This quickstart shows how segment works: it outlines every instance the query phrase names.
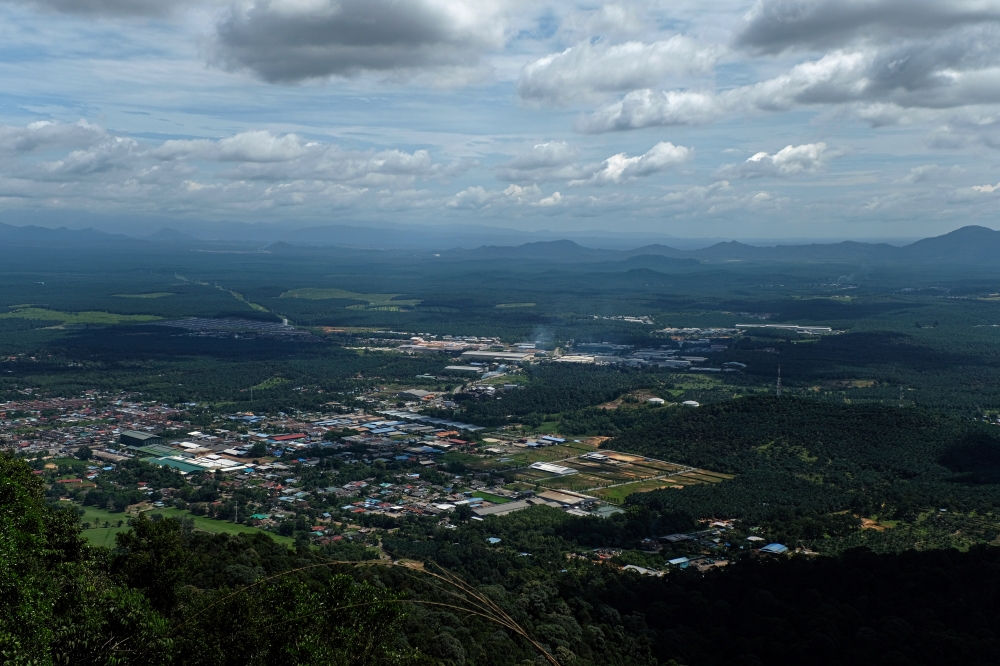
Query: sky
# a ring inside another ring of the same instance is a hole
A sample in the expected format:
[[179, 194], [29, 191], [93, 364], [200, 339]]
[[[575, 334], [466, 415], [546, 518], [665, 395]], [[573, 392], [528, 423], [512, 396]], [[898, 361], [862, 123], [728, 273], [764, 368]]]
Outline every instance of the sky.
[[972, 223], [996, 228], [1000, 197], [1000, 0], [753, 0], [602, 2], [481, 0], [0, 0], [0, 210], [8, 222], [33, 211], [264, 222], [478, 224], [528, 230], [644, 232], [687, 237], [780, 238], [878, 238], [935, 235]]

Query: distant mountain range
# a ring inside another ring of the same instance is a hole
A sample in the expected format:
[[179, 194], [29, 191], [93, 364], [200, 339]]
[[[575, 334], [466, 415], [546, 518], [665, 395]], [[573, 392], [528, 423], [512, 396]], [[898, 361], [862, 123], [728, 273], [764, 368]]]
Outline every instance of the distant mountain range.
[[128, 244], [141, 245], [141, 242], [121, 234], [110, 234], [92, 229], [73, 230], [62, 227], [53, 229], [45, 227], [33, 226], [16, 226], [0, 223], [0, 244], [8, 247], [15, 246], [46, 247], [72, 246], [79, 247], [99, 247], [111, 244]]
[[[250, 237], [239, 240], [212, 241], [167, 226], [142, 238], [88, 229], [51, 228], [40, 226], [17, 226], [0, 223], [0, 246], [65, 247], [178, 247], [203, 248], [222, 243], [286, 254], [330, 252], [336, 248], [359, 248], [434, 252], [443, 259], [456, 261], [501, 259], [540, 262], [626, 262], [630, 267], [654, 269], [726, 262], [769, 263], [860, 263], [951, 264], [1000, 266], [1000, 232], [981, 226], [966, 226], [941, 236], [922, 239], [903, 246], [852, 241], [829, 243], [754, 245], [733, 241], [717, 243], [697, 249], [682, 249], [658, 242], [625, 249], [592, 246], [565, 238], [519, 243], [525, 234], [503, 229], [464, 227], [453, 230], [455, 235], [447, 234], [447, 228], [418, 227], [389, 229], [342, 225], [303, 228], [287, 231], [284, 238], [267, 241]], [[504, 238], [493, 243], [469, 247], [480, 232], [488, 236], [494, 234]]]
[[[28, 225], [52, 229], [63, 227], [70, 230], [91, 229], [135, 238], [175, 242], [187, 240], [246, 243], [259, 243], [261, 247], [281, 241], [296, 245], [327, 246], [379, 249], [420, 249], [437, 251], [453, 248], [473, 249], [483, 246], [507, 246], [558, 240], [571, 240], [585, 247], [624, 250], [658, 244], [681, 250], [704, 248], [729, 238], [678, 238], [662, 232], [631, 232], [594, 229], [569, 231], [536, 230], [530, 231], [475, 224], [432, 224], [380, 222], [374, 223], [336, 219], [321, 224], [314, 220], [287, 219], [279, 223], [265, 222], [222, 221], [140, 215], [97, 214], [77, 211], [39, 211], [9, 210], [0, 212], [0, 223], [22, 227]], [[793, 245], [813, 242], [832, 243], [840, 239], [815, 240], [786, 238], [777, 241], [762, 239], [740, 239], [748, 245]], [[874, 239], [899, 246], [917, 239]]]
[[977, 264], [1000, 265], [1000, 232], [982, 226], [966, 226], [944, 235], [920, 240], [904, 246], [850, 241], [822, 244], [758, 246], [732, 241], [719, 243], [700, 249], [684, 250], [660, 244], [654, 244], [623, 251], [603, 250], [585, 247], [569, 240], [529, 243], [516, 246], [486, 246], [470, 250], [452, 250], [445, 255], [455, 259], [513, 259], [567, 262], [580, 261], [628, 261], [652, 268], [657, 259], [685, 260], [690, 263], [755, 262], [788, 263], [892, 263]]

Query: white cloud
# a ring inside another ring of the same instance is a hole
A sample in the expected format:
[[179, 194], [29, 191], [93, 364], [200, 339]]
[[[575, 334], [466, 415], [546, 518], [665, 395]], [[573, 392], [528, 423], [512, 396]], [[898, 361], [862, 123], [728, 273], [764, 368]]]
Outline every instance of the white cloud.
[[82, 120], [74, 124], [67, 124], [44, 121], [33, 122], [24, 127], [0, 126], [0, 154], [11, 155], [38, 151], [55, 148], [76, 148], [92, 146], [106, 139], [107, 135], [102, 128]]
[[486, 209], [522, 205], [538, 207], [547, 207], [556, 206], [566, 199], [557, 191], [548, 196], [544, 196], [537, 184], [523, 187], [512, 183], [505, 190], [488, 190], [480, 186], [472, 186], [452, 196], [445, 201], [445, 207], [453, 209]]
[[576, 130], [585, 133], [597, 133], [657, 126], [707, 124], [722, 117], [726, 110], [715, 94], [708, 92], [680, 91], [655, 92], [649, 89], [630, 92], [619, 101], [604, 105], [588, 116], [579, 118], [575, 125]]
[[899, 184], [915, 184], [925, 182], [931, 180], [939, 180], [950, 175], [956, 175], [963, 171], [960, 167], [956, 166], [946, 169], [937, 165], [932, 164], [930, 165], [924, 165], [910, 169], [909, 173], [902, 178], [898, 179], [892, 182]]
[[295, 134], [275, 135], [265, 130], [254, 130], [218, 140], [171, 140], [150, 151], [150, 155], [161, 160], [201, 160], [222, 163], [237, 163], [227, 171], [220, 171], [218, 175], [235, 180], [257, 180], [278, 181], [292, 179], [327, 181], [381, 183], [403, 179], [442, 177], [454, 176], [476, 165], [474, 161], [462, 160], [447, 164], [435, 163], [426, 149], [410, 153], [396, 149], [377, 151], [346, 151], [337, 145], [305, 140]]
[[536, 205], [542, 207], [546, 207], [558, 205], [562, 202], [563, 196], [557, 191], [548, 197], [546, 197], [541, 199], [537, 202], [531, 205]]
[[700, 44], [687, 36], [676, 35], [668, 39], [647, 44], [633, 41], [614, 45], [601, 42], [584, 41], [559, 53], [548, 55], [524, 66], [517, 83], [518, 92], [522, 100], [544, 104], [565, 105], [575, 101], [599, 100], [609, 93], [626, 91], [658, 85], [670, 74], [703, 74], [710, 71], [723, 51], [715, 45]]
[[785, 73], [761, 82], [720, 92], [679, 90], [657, 92], [647, 89], [630, 92], [620, 100], [603, 106], [590, 115], [578, 120], [577, 130], [591, 133], [669, 125], [705, 124], [731, 115], [787, 111], [800, 106], [863, 103], [890, 105], [901, 108], [947, 109], [971, 105], [1000, 103], [1000, 63], [956, 69], [960, 57], [955, 54], [919, 54], [917, 47], [879, 50], [834, 51], [818, 59], [798, 64]]
[[536, 145], [529, 151], [497, 167], [497, 177], [501, 180], [517, 183], [534, 183], [557, 180], [567, 181], [570, 186], [616, 184], [655, 174], [685, 162], [693, 157], [693, 149], [668, 142], [658, 143], [645, 154], [631, 157], [624, 153], [615, 154], [599, 163], [582, 164], [578, 162], [579, 151], [576, 147], [564, 142], [549, 142]]
[[606, 159], [589, 177], [570, 181], [571, 186], [616, 184], [629, 181], [661, 172], [685, 162], [693, 157], [693, 150], [683, 146], [676, 146], [669, 142], [660, 142], [643, 155], [629, 157], [623, 152]]
[[[217, 139], [173, 140], [155, 144], [113, 134], [98, 126], [86, 123], [66, 124], [43, 122], [20, 127], [0, 125], [0, 196], [27, 201], [59, 201], [61, 206], [72, 202], [81, 208], [125, 206], [166, 210], [217, 210], [229, 212], [270, 209], [283, 206], [303, 206], [311, 210], [349, 205], [366, 198], [374, 205], [381, 205], [415, 181], [438, 180], [463, 172], [476, 163], [465, 160], [436, 162], [428, 150], [347, 150], [336, 144], [307, 140], [295, 134], [274, 134], [260, 129]], [[387, 188], [387, 194], [373, 194], [374, 187]]]
[[334, 76], [349, 77], [368, 72], [382, 73], [407, 78], [422, 72], [439, 70], [444, 78], [455, 78], [455, 69], [477, 69], [485, 52], [502, 47], [509, 35], [510, 2], [501, 0], [330, 0], [238, 0], [216, 26], [213, 61], [228, 70], [247, 70], [265, 81], [286, 83]]
[[662, 201], [669, 204], [690, 204], [698, 202], [703, 202], [712, 198], [716, 197], [719, 193], [729, 191], [731, 188], [729, 181], [722, 180], [714, 183], [708, 186], [695, 186], [682, 191], [672, 192], [662, 197]]
[[579, 156], [579, 148], [566, 142], [553, 141], [535, 145], [528, 151], [500, 165], [496, 169], [498, 179], [509, 182], [522, 183], [534, 183], [555, 180], [567, 180], [579, 177], [579, 168], [574, 165]]
[[772, 155], [766, 152], [758, 152], [742, 163], [725, 165], [716, 171], [716, 178], [749, 178], [769, 176], [778, 176], [783, 177], [814, 173], [823, 168], [831, 156], [824, 142], [795, 146], [789, 145]]
[[926, 136], [926, 142], [932, 148], [948, 150], [978, 150], [984, 147], [995, 149], [1000, 148], [1000, 110], [989, 107], [973, 107], [948, 114], [944, 123], [932, 129]]
[[992, 193], [1000, 189], [1000, 183], [993, 185], [988, 184], [979, 186], [972, 186], [972, 190], [983, 193]]

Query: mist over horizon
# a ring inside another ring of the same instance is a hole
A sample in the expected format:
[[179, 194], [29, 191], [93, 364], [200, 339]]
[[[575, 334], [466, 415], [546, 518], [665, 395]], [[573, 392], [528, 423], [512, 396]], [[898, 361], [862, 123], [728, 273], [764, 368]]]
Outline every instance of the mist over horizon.
[[[446, 221], [438, 223], [383, 221], [289, 219], [277, 221], [210, 220], [137, 215], [103, 215], [74, 211], [9, 211], [0, 211], [0, 224], [16, 227], [38, 227], [46, 229], [94, 230], [139, 239], [241, 240], [248, 242], [285, 239], [298, 233], [302, 242], [320, 238], [324, 244], [337, 244], [338, 237], [350, 246], [352, 234], [393, 230], [442, 238], [453, 237], [458, 246], [466, 247], [470, 243], [511, 245], [565, 239], [602, 247], [626, 249], [644, 243], [664, 243], [682, 249], [693, 249], [716, 243], [734, 241], [755, 245], [779, 244], [784, 245], [827, 244], [847, 241], [904, 245], [920, 240], [920, 236], [819, 236], [807, 237], [785, 236], [762, 237], [722, 236], [677, 236], [663, 232], [618, 231], [593, 228], [557, 231], [546, 228], [523, 229], [497, 224], [480, 224]], [[948, 229], [941, 234], [956, 230]]]

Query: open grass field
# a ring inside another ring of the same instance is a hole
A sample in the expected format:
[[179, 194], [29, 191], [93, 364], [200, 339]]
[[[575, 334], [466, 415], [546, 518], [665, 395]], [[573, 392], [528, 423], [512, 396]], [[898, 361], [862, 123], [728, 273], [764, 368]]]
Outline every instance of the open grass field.
[[264, 390], [274, 388], [280, 386], [289, 382], [291, 380], [281, 377], [272, 377], [252, 387], [255, 390]]
[[490, 459], [484, 459], [483, 457], [458, 451], [449, 451], [442, 456], [442, 461], [446, 463], [457, 462], [471, 466], [477, 466]]
[[591, 491], [592, 494], [614, 504], [622, 504], [628, 496], [635, 493], [647, 492], [678, 485], [671, 479], [664, 479], [660, 480], [645, 481]]
[[[92, 526], [82, 530], [82, 535], [94, 546], [113, 548], [116, 544], [115, 537], [118, 533], [129, 529], [127, 522], [130, 516], [124, 513], [115, 513], [94, 507], [75, 505], [85, 511], [80, 518], [81, 524], [86, 523]], [[105, 523], [109, 527], [104, 527]]]
[[17, 318], [23, 319], [46, 320], [58, 321], [62, 324], [82, 324], [115, 325], [125, 323], [139, 323], [155, 321], [162, 318], [154, 315], [126, 315], [100, 311], [66, 312], [34, 307], [29, 307], [0, 314], [0, 319]]
[[534, 430], [540, 435], [554, 435], [560, 430], [561, 422], [557, 420], [552, 421], [545, 421]]
[[196, 516], [187, 511], [171, 508], [165, 508], [144, 512], [149, 516], [156, 514], [166, 517], [181, 518], [193, 518], [195, 529], [207, 532], [216, 533], [232, 534], [261, 532], [268, 535], [276, 542], [289, 546], [294, 546], [294, 539], [256, 528], [224, 521], [215, 520], [201, 516]]
[[85, 470], [89, 466], [95, 465], [90, 461], [86, 461], [71, 457], [61, 457], [59, 458], [54, 458], [49, 461], [50, 464], [58, 466], [65, 466], [79, 473]]
[[495, 504], [501, 504], [506, 503], [511, 501], [510, 499], [496, 495], [484, 492], [478, 491], [473, 493], [473, 497], [478, 497]]
[[80, 519], [83, 522], [88, 522], [94, 524], [108, 522], [113, 525], [120, 521], [127, 522], [131, 516], [123, 512], [112, 512], [91, 506], [81, 506], [84, 512]]
[[[83, 514], [80, 518], [81, 523], [89, 523], [91, 527], [83, 530], [82, 534], [93, 546], [115, 547], [115, 534], [129, 529], [128, 522], [135, 514], [129, 513], [115, 513], [94, 507], [75, 505], [83, 510]], [[256, 528], [224, 521], [219, 521], [200, 516], [195, 516], [186, 511], [182, 511], [174, 508], [166, 508], [143, 511], [148, 517], [157, 514], [167, 517], [181, 518], [189, 517], [194, 520], [195, 529], [206, 532], [231, 534], [261, 532], [265, 533], [277, 542], [290, 547], [294, 545], [294, 541], [291, 537], [282, 536]], [[484, 499], [494, 500], [484, 496]]]
[[116, 547], [116, 534], [126, 531], [130, 528], [126, 525], [121, 527], [97, 528], [92, 528], [83, 530], [82, 534], [92, 546], [111, 548]]

